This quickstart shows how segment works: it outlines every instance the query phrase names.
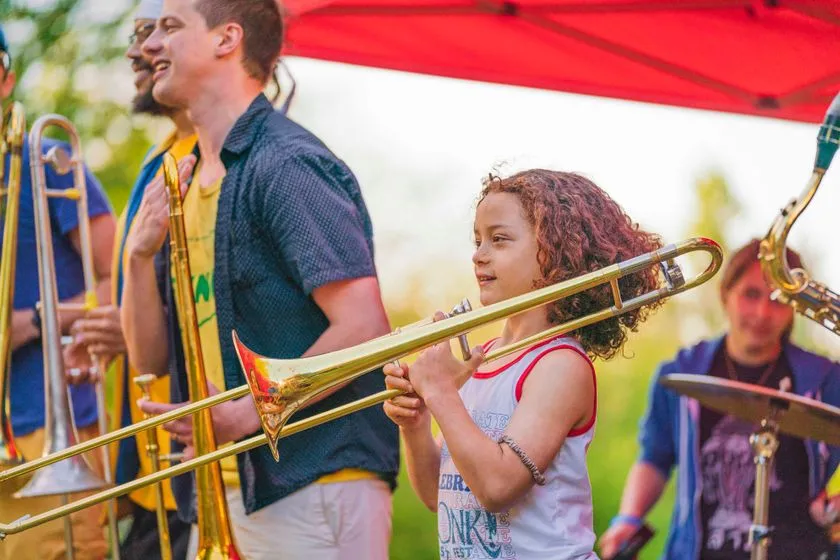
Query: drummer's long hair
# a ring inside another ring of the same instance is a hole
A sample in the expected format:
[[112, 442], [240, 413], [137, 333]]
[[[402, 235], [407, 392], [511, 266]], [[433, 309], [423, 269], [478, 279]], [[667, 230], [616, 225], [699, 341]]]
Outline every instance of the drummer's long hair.
[[[729, 292], [754, 263], [757, 267], [759, 263], [758, 257], [760, 244], [760, 239], [753, 239], [746, 244], [733, 252], [722, 271], [720, 287], [720, 296], [722, 303]], [[786, 251], [787, 261], [791, 268], [804, 268], [801, 257], [798, 252], [788, 247]], [[782, 341], [785, 342], [789, 340], [793, 327], [795, 315], [784, 332]]]

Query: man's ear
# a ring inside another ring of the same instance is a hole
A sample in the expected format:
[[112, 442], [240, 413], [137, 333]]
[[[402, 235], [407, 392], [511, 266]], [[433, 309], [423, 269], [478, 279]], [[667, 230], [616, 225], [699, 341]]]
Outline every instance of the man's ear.
[[215, 46], [216, 56], [220, 58], [227, 56], [234, 52], [242, 43], [244, 39], [244, 32], [241, 26], [233, 22], [230, 22], [221, 27], [215, 38]]

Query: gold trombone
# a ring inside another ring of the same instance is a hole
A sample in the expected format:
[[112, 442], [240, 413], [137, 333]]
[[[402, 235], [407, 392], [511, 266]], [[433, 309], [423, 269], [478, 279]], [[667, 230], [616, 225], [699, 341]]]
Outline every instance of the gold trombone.
[[[14, 102], [4, 111], [0, 127], [0, 195], [6, 196], [3, 211], [4, 225], [2, 255], [0, 262], [0, 469], [22, 463], [23, 459], [15, 445], [8, 408], [8, 382], [10, 373], [11, 351], [11, 323], [13, 310], [18, 228], [22, 162], [22, 152], [26, 131], [26, 121], [23, 107], [19, 102]], [[6, 174], [5, 157], [6, 153], [10, 154], [7, 184], [3, 182]]]
[[[163, 161], [163, 171], [168, 197], [170, 225], [169, 231], [175, 299], [185, 361], [190, 399], [194, 401], [201, 401], [208, 397], [207, 379], [204, 367], [188, 252], [188, 244], [184, 221], [180, 180], [175, 158], [167, 152]], [[195, 479], [197, 507], [198, 542], [197, 560], [240, 560], [243, 556], [236, 546], [230, 522], [220, 464], [216, 462], [196, 468]], [[206, 408], [197, 413], [193, 420], [193, 440], [196, 455], [204, 455], [217, 449], [210, 410]]]
[[[98, 306], [96, 294], [87, 202], [87, 191], [83, 165], [80, 139], [73, 124], [63, 116], [51, 114], [38, 118], [30, 131], [29, 144], [41, 302], [39, 306], [43, 335], [45, 390], [45, 430], [44, 457], [68, 448], [77, 443], [68, 393], [61, 348], [62, 344], [59, 317], [60, 310], [88, 310]], [[75, 201], [77, 212], [85, 290], [83, 305], [59, 304], [52, 240], [48, 198], [63, 198]], [[49, 468], [37, 471], [27, 485], [16, 493], [14, 497], [27, 497], [59, 495], [66, 501], [69, 494], [97, 489], [112, 483], [107, 448], [102, 448], [105, 479], [101, 479], [81, 458], [75, 456], [52, 464]], [[71, 154], [56, 146], [42, 156], [44, 132], [49, 127], [62, 128], [70, 138]], [[60, 174], [73, 173], [73, 189], [55, 190], [47, 188], [45, 167], [48, 163]], [[108, 503], [109, 532], [113, 557], [119, 559], [119, 543], [115, 501]], [[105, 431], [106, 421], [101, 376], [96, 382], [97, 409], [100, 431]], [[73, 556], [72, 528], [65, 519], [65, 534], [68, 556]], [[92, 357], [95, 368], [97, 363], [96, 357]]]
[[786, 248], [788, 234], [796, 221], [812, 200], [840, 144], [840, 92], [829, 107], [817, 137], [817, 151], [812, 174], [799, 198], [791, 200], [780, 213], [760, 244], [759, 258], [764, 275], [775, 288], [772, 297], [778, 301], [789, 305], [797, 312], [820, 324], [840, 336], [840, 296], [825, 285], [812, 279], [803, 268], [791, 269], [787, 263]]
[[[612, 287], [613, 305], [585, 316], [568, 321], [518, 343], [494, 350], [485, 357], [488, 361], [500, 358], [542, 340], [565, 333], [632, 311], [703, 284], [716, 274], [722, 264], [722, 250], [715, 241], [704, 238], [692, 238], [596, 271], [473, 311], [455, 315], [443, 321], [420, 325], [346, 349], [310, 358], [274, 361], [252, 353], [235, 337], [236, 347], [250, 383], [254, 383], [261, 417], [269, 429], [264, 433], [80, 500], [76, 503], [8, 524], [0, 524], [0, 536], [19, 532], [71, 513], [268, 443], [275, 446], [277, 440], [365, 408], [379, 404], [401, 394], [395, 390], [386, 390], [285, 426], [289, 416], [307, 402], [329, 388], [348, 381], [388, 363], [493, 322], [605, 284]], [[76, 454], [247, 394], [250, 388], [241, 386], [85, 442], [54, 457], [39, 460], [36, 469], [68, 455]], [[618, 282], [621, 277], [643, 271], [658, 264], [662, 267], [666, 285], [626, 301], [621, 298]], [[704, 252], [711, 258], [708, 266], [698, 275], [686, 281], [674, 259], [692, 252]], [[34, 466], [24, 465], [0, 473], [0, 481], [29, 472]]]

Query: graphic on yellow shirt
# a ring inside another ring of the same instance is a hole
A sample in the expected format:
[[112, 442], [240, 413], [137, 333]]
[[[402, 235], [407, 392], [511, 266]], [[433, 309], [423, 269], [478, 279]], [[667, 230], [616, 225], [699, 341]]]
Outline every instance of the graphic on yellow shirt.
[[[207, 379], [221, 391], [226, 389], [224, 380], [215, 301], [215, 294], [213, 280], [216, 220], [219, 199], [223, 177], [208, 185], [198, 185], [199, 169], [194, 172], [195, 179], [185, 195], [183, 203], [185, 226], [188, 244], [189, 259], [201, 347]], [[229, 457], [221, 461], [222, 475], [226, 486], [239, 486], [236, 457]]]

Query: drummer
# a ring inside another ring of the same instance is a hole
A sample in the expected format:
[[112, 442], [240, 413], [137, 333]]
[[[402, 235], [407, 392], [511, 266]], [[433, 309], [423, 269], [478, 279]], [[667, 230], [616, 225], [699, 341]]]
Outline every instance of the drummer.
[[[730, 327], [724, 336], [679, 351], [674, 360], [662, 364], [653, 379], [648, 407], [640, 429], [641, 456], [628, 475], [619, 512], [600, 541], [602, 556], [611, 557], [641, 524], [662, 494], [674, 468], [678, 469], [676, 500], [663, 558], [677, 560], [750, 559], [749, 530], [752, 522], [755, 470], [749, 436], [756, 426], [698, 405], [697, 401], [684, 398], [658, 384], [662, 375], [673, 373], [703, 374], [791, 392], [839, 406], [840, 402], [840, 365], [795, 346], [789, 340], [794, 317], [791, 307], [772, 301], [758, 262], [759, 240], [753, 240], [734, 253], [724, 268], [719, 295]], [[832, 558], [826, 528], [840, 506], [840, 495], [826, 500], [824, 489], [827, 479], [840, 462], [840, 449], [782, 434], [771, 475], [769, 524], [772, 528], [769, 559], [805, 559]], [[802, 267], [800, 256], [790, 249], [786, 256], [791, 267]]]

